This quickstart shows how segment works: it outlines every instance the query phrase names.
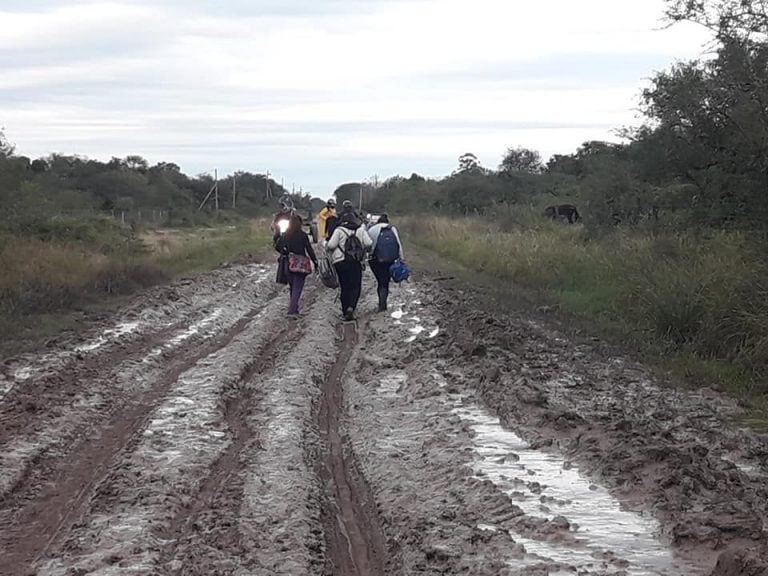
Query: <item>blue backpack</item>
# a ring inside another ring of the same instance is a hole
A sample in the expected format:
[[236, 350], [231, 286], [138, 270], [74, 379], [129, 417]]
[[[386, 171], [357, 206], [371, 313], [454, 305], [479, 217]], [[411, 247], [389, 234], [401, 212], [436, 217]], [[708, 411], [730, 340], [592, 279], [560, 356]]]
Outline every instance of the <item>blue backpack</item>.
[[399, 283], [405, 281], [409, 279], [411, 272], [407, 265], [401, 260], [396, 260], [389, 268], [390, 277], [395, 283]]
[[385, 226], [380, 232], [376, 244], [374, 255], [377, 261], [388, 264], [394, 263], [400, 257], [400, 247], [395, 233], [391, 226]]

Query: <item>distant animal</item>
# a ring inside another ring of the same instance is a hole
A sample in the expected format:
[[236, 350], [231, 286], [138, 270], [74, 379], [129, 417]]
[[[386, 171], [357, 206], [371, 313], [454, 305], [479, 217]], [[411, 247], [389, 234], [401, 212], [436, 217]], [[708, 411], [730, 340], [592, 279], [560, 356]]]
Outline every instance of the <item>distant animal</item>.
[[547, 207], [545, 210], [545, 215], [553, 220], [566, 219], [571, 224], [578, 221], [580, 218], [579, 212], [575, 206], [571, 204], [562, 204]]

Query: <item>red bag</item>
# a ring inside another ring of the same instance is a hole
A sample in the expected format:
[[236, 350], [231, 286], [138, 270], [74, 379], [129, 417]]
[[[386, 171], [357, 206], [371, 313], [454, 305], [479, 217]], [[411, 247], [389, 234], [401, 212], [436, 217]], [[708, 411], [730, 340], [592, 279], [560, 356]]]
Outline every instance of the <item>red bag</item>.
[[288, 259], [288, 270], [293, 273], [306, 274], [310, 274], [312, 271], [310, 259], [307, 256], [290, 253]]

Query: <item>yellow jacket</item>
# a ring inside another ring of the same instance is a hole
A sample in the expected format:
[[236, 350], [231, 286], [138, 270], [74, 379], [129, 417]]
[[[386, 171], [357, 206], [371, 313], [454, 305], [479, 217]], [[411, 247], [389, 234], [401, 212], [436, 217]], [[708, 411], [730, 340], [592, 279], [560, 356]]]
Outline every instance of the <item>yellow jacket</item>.
[[327, 220], [330, 216], [334, 216], [336, 213], [335, 209], [330, 208], [326, 206], [319, 212], [318, 217], [318, 238], [325, 239], [326, 235], [326, 228]]

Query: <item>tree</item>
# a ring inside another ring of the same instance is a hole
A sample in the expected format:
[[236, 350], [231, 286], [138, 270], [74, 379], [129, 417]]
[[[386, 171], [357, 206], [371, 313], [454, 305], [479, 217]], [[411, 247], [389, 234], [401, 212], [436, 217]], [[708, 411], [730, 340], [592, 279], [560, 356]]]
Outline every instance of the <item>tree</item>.
[[458, 168], [454, 172], [454, 174], [458, 174], [478, 171], [481, 170], [480, 163], [476, 155], [472, 153], [468, 152], [458, 157]]
[[140, 172], [144, 173], [149, 169], [149, 164], [146, 159], [138, 155], [130, 155], [126, 156], [122, 163], [126, 168]]
[[361, 187], [361, 183], [355, 182], [350, 182], [338, 186], [334, 192], [334, 196], [335, 196], [339, 205], [341, 205], [345, 200], [349, 200], [356, 206], [359, 202], [360, 193]]
[[15, 148], [7, 139], [3, 131], [0, 129], [0, 158], [7, 158], [13, 155]]
[[519, 146], [515, 148], [510, 147], [505, 154], [499, 167], [499, 171], [505, 174], [509, 174], [521, 172], [535, 174], [540, 173], [543, 169], [540, 153], [537, 151]]
[[668, 3], [667, 16], [671, 22], [689, 21], [698, 23], [712, 30], [718, 46], [715, 59], [681, 63], [655, 77], [643, 96], [644, 111], [651, 122], [636, 145], [652, 137], [665, 150], [662, 157], [664, 173], [690, 185], [685, 190], [696, 191], [689, 196], [688, 209], [699, 224], [767, 229], [768, 225], [768, 13], [763, 0], [733, 0], [691, 1], [673, 0]]
[[768, 7], [765, 0], [668, 0], [665, 16], [672, 23], [684, 21], [693, 22], [704, 26], [712, 31], [717, 41], [724, 42], [735, 40], [763, 43], [768, 41]]

